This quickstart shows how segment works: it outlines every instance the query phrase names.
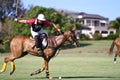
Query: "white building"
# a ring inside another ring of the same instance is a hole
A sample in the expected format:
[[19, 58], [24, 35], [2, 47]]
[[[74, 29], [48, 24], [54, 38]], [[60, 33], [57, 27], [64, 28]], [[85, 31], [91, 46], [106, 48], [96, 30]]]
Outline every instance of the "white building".
[[99, 33], [103, 36], [101, 37], [106, 37], [110, 34], [115, 34], [116, 32], [116, 30], [114, 29], [108, 29], [109, 19], [99, 15], [93, 14], [89, 14], [82, 12], [77, 14], [77, 18], [80, 18], [81, 20], [81, 24], [82, 24], [90, 28], [90, 30], [82, 30], [82, 34], [90, 35], [89, 36], [90, 38], [94, 38], [91, 36], [95, 34], [95, 33]]

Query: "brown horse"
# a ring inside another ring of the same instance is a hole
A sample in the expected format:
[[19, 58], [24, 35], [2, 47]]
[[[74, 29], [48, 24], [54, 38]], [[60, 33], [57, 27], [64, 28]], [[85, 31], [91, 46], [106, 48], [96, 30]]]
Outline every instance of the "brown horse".
[[117, 50], [117, 51], [114, 58], [114, 63], [116, 63], [117, 57], [118, 55], [120, 58], [120, 38], [115, 38], [117, 39], [114, 39], [109, 50], [109, 53], [112, 54], [113, 52], [114, 47], [116, 44]]
[[[10, 75], [14, 73], [13, 72], [15, 71], [15, 65], [14, 60], [24, 56], [28, 54], [28, 53], [34, 55], [39, 56], [37, 52], [37, 48], [35, 47], [33, 51], [32, 47], [34, 46], [35, 42], [34, 40], [27, 36], [17, 36], [19, 37], [15, 37], [11, 40], [10, 45], [11, 50], [11, 54], [4, 59], [4, 63], [0, 72], [3, 73], [1, 72], [5, 72], [7, 65], [7, 64], [10, 60], [12, 71], [11, 69]], [[49, 78], [50, 78], [49, 70], [48, 68], [48, 64], [50, 60], [54, 55], [55, 57], [56, 52], [65, 41], [69, 41], [69, 42], [73, 43], [75, 42], [78, 47], [79, 44], [78, 39], [77, 39], [74, 31], [68, 30], [70, 31], [65, 31], [64, 34], [58, 35], [60, 36], [49, 36], [48, 39], [48, 47], [44, 49], [43, 53], [44, 52], [43, 60], [44, 58], [44, 63], [41, 69], [36, 70], [36, 71], [31, 73], [31, 76], [36, 74], [40, 73], [45, 70], [46, 72], [46, 77]]]

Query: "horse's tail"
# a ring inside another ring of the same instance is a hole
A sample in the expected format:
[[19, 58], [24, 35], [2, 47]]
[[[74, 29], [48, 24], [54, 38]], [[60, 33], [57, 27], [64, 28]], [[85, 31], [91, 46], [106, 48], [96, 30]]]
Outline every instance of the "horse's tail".
[[113, 53], [114, 45], [115, 45], [114, 40], [111, 45], [109, 50], [109, 54], [112, 54]]

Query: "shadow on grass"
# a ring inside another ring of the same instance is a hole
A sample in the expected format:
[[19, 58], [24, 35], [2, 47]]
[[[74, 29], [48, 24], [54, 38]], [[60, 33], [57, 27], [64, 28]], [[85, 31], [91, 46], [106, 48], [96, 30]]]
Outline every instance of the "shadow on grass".
[[80, 43], [80, 47], [83, 47], [92, 45], [93, 44], [87, 43]]
[[[120, 77], [116, 77], [106, 76], [65, 76], [67, 77], [62, 77], [62, 79], [74, 79], [87, 78], [120, 78]], [[35, 78], [30, 78], [33, 79], [48, 79], [44, 77], [33, 77]], [[52, 80], [57, 79], [59, 79], [59, 77], [53, 77]]]
[[67, 77], [61, 77], [65, 79], [76, 78], [120, 78], [120, 77], [116, 77], [106, 76], [71, 76]]
[[[64, 45], [60, 48], [63, 49], [72, 49], [76, 47], [76, 45], [68, 44], [66, 45]], [[78, 47], [83, 47], [92, 45], [93, 44], [87, 43], [80, 43]]]

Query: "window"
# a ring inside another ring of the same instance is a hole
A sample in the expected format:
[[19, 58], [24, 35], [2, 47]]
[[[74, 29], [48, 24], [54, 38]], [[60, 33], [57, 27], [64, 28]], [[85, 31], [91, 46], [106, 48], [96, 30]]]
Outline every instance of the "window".
[[102, 28], [104, 25], [105, 27], [105, 23], [101, 23]]
[[110, 30], [110, 34], [113, 34], [115, 32], [111, 31]]
[[94, 21], [94, 26], [99, 26], [99, 21]]
[[95, 21], [97, 20], [93, 21], [95, 20], [92, 21], [92, 26], [94, 26], [98, 27], [99, 25], [99, 21]]
[[99, 31], [95, 31], [96, 34], [99, 34]]
[[107, 31], [103, 31], [100, 33], [106, 34], [109, 32]]
[[91, 21], [90, 20], [86, 20], [87, 26], [91, 26]]

